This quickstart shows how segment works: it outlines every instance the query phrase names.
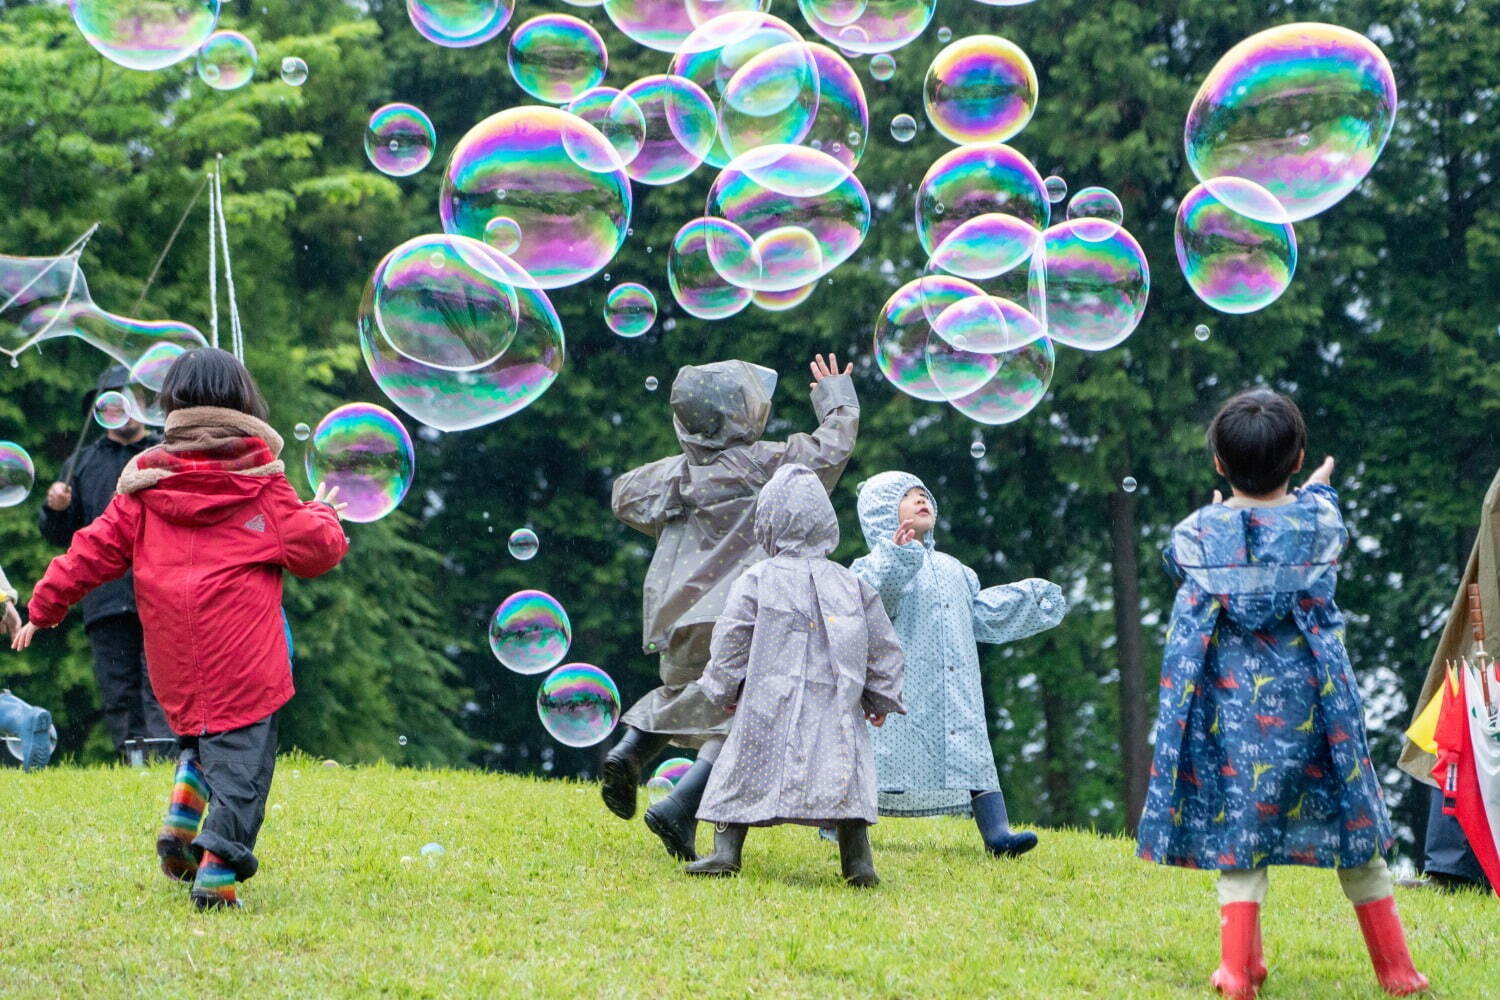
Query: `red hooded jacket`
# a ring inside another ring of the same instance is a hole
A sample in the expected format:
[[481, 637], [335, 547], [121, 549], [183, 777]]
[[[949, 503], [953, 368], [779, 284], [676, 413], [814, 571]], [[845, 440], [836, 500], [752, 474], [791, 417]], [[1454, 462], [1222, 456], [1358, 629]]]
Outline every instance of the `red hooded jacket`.
[[151, 685], [174, 731], [181, 735], [219, 733], [258, 722], [283, 706], [294, 693], [281, 612], [283, 567], [303, 578], [316, 577], [338, 565], [349, 545], [336, 515], [326, 504], [302, 502], [282, 473], [256, 475], [219, 471], [182, 471], [135, 493], [117, 495], [99, 518], [75, 534], [67, 554], [54, 558], [29, 603], [30, 620], [43, 627], [55, 626], [87, 591], [132, 569]]

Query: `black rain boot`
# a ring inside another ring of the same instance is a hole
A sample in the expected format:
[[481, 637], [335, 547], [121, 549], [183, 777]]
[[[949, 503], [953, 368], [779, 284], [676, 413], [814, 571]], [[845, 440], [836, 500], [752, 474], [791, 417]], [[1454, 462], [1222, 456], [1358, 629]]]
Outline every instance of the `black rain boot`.
[[836, 824], [842, 874], [846, 883], [852, 886], [863, 888], [877, 886], [880, 882], [873, 865], [872, 851], [868, 835], [869, 824], [861, 820], [841, 820]]
[[644, 815], [644, 821], [648, 828], [659, 837], [672, 857], [684, 861], [696, 861], [698, 857], [695, 846], [697, 821], [696, 814], [713, 767], [712, 762], [701, 759], [696, 760], [668, 797], [648, 808]]
[[685, 869], [687, 874], [700, 876], [725, 877], [737, 875], [741, 869], [741, 853], [749, 827], [743, 824], [721, 824], [715, 826], [714, 852], [710, 857], [688, 864]]
[[668, 743], [670, 738], [666, 735], [646, 732], [627, 725], [625, 733], [605, 757], [601, 769], [601, 795], [608, 809], [622, 819], [631, 819], [635, 814], [642, 767], [659, 753]]
[[992, 856], [1017, 857], [1033, 849], [1039, 843], [1036, 834], [1029, 832], [1017, 833], [1010, 830], [1004, 795], [1000, 790], [972, 793], [972, 807], [976, 823], [986, 848]]

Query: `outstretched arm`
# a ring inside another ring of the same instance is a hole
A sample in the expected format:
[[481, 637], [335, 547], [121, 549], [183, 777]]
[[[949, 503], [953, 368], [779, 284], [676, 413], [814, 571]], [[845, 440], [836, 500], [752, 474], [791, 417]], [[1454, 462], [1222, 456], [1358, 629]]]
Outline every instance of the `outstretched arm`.
[[975, 639], [982, 642], [999, 643], [1014, 641], [1053, 628], [1061, 622], [1067, 610], [1067, 604], [1058, 585], [1045, 580], [1033, 578], [980, 590], [976, 573], [965, 566], [965, 572], [970, 588]]
[[791, 435], [783, 445], [779, 464], [802, 464], [815, 472], [828, 490], [836, 484], [854, 448], [859, 426], [859, 404], [851, 376], [852, 363], [839, 373], [836, 355], [830, 354], [826, 362], [820, 354], [810, 366], [813, 374], [812, 403], [820, 426], [811, 434], [802, 433]]
[[26, 648], [21, 642], [23, 635], [27, 644], [35, 628], [50, 628], [61, 622], [70, 606], [101, 584], [120, 577], [130, 568], [141, 509], [140, 501], [135, 497], [116, 496], [98, 519], [75, 533], [69, 551], [52, 560], [42, 579], [34, 588], [29, 606], [29, 624], [12, 644], [17, 648]]
[[340, 523], [341, 513], [347, 505], [338, 500], [338, 486], [326, 490], [326, 484], [319, 484], [313, 501], [303, 503], [287, 481], [282, 480], [273, 501], [278, 507], [273, 517], [283, 545], [282, 565], [299, 578], [313, 578], [329, 571], [340, 562], [347, 552], [349, 543]]
[[736, 701], [739, 690], [746, 676], [757, 610], [756, 578], [747, 572], [739, 578], [730, 590], [725, 606], [714, 627], [711, 643], [711, 659], [697, 683], [709, 700], [726, 709]]
[[653, 537], [657, 535], [663, 522], [675, 511], [673, 482], [685, 461], [682, 456], [673, 456], [650, 463], [622, 474], [614, 481], [611, 501], [613, 513], [623, 523], [636, 530]]

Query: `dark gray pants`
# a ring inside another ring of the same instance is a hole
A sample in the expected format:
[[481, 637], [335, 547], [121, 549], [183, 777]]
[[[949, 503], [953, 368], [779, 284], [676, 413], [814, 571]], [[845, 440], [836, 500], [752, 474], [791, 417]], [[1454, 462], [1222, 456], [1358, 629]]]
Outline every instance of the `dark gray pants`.
[[1423, 871], [1447, 875], [1464, 879], [1488, 889], [1488, 883], [1457, 819], [1443, 813], [1443, 795], [1440, 789], [1431, 787], [1429, 814], [1425, 842]]
[[117, 752], [124, 754], [127, 740], [144, 739], [170, 739], [174, 736], [152, 691], [147, 673], [141, 624], [135, 614], [110, 615], [90, 623], [85, 630], [92, 648], [94, 672], [99, 686], [104, 717]]
[[253, 851], [265, 814], [266, 803], [274, 772], [277, 741], [276, 719], [274, 714], [252, 725], [218, 734], [181, 737], [182, 755], [196, 756], [210, 794], [206, 817], [201, 831], [191, 846], [200, 859], [203, 852], [210, 850], [234, 870], [239, 881], [250, 879], [259, 867]]

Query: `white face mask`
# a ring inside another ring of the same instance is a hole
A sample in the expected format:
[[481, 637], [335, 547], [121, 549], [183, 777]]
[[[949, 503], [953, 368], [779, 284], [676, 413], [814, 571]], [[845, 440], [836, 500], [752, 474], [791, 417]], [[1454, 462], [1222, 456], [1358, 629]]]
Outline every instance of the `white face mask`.
[[760, 382], [768, 400], [773, 398], [778, 379], [778, 373], [770, 368], [746, 362]]

